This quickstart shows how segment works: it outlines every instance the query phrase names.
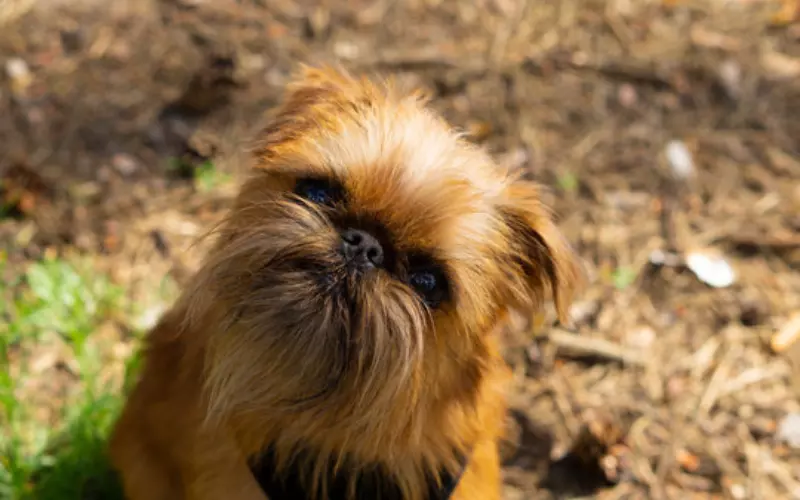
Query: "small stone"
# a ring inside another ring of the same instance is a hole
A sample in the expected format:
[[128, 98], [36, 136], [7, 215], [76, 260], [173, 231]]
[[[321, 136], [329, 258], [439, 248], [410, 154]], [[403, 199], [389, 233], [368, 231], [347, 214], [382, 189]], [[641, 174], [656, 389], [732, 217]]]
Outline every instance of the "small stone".
[[634, 86], [625, 82], [618, 90], [618, 100], [621, 106], [629, 109], [634, 107], [638, 101], [638, 94]]
[[334, 44], [333, 50], [336, 56], [346, 60], [351, 60], [356, 59], [360, 55], [360, 51], [359, 47], [355, 43], [348, 41], [343, 40]]
[[671, 399], [675, 399], [679, 397], [685, 393], [686, 387], [686, 380], [679, 376], [672, 376], [667, 380], [666, 385], [666, 390], [667, 396]]
[[591, 300], [586, 300], [584, 301], [578, 301], [571, 306], [568, 314], [570, 323], [575, 326], [588, 322], [598, 314], [600, 307], [599, 302]]
[[611, 455], [606, 455], [599, 459], [599, 464], [605, 475], [608, 480], [612, 482], [617, 482], [620, 477], [620, 463], [619, 459], [615, 456]]
[[531, 342], [526, 348], [526, 354], [529, 362], [535, 365], [541, 364], [543, 357], [542, 351], [539, 346], [535, 342]]
[[674, 175], [680, 179], [686, 179], [695, 176], [695, 165], [691, 153], [683, 141], [677, 140], [673, 140], [668, 143], [665, 149], [665, 154]]
[[727, 60], [720, 65], [718, 72], [720, 81], [728, 96], [733, 99], [737, 99], [741, 94], [741, 89], [742, 73], [740, 64], [733, 60]]
[[131, 156], [123, 153], [115, 154], [112, 159], [112, 164], [119, 173], [125, 176], [130, 176], [138, 170], [139, 166], [138, 162]]
[[747, 497], [747, 489], [742, 485], [737, 483], [735, 484], [731, 484], [730, 489], [731, 496], [737, 500], [745, 500]]
[[784, 419], [779, 424], [776, 437], [794, 449], [800, 449], [800, 413], [790, 413], [784, 417]]
[[10, 58], [6, 63], [6, 72], [8, 77], [12, 79], [16, 79], [25, 78], [30, 76], [29, 68], [27, 64], [23, 59], [19, 58]]
[[12, 58], [6, 61], [5, 68], [6, 73], [10, 81], [12, 92], [16, 95], [20, 95], [24, 93], [33, 81], [33, 78], [28, 65], [25, 60], [18, 58]]
[[656, 341], [656, 331], [647, 326], [642, 326], [644, 327], [637, 328], [627, 333], [626, 338], [626, 343], [632, 347], [642, 349], [647, 349]]

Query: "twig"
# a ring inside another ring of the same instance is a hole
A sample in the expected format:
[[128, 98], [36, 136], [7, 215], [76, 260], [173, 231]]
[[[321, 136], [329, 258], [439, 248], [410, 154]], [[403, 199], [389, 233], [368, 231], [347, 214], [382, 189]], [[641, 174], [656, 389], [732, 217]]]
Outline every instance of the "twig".
[[789, 494], [793, 498], [797, 498], [800, 493], [800, 483], [793, 477], [791, 472], [787, 470], [787, 466], [775, 460], [770, 451], [763, 448], [759, 448], [760, 454], [760, 462], [764, 471], [775, 479]]
[[744, 453], [746, 462], [748, 483], [747, 491], [751, 498], [765, 498], [764, 493], [762, 490], [764, 471], [763, 464], [760, 459], [760, 451], [757, 445], [751, 439], [747, 439], [744, 446]]
[[777, 249], [788, 249], [800, 247], [800, 235], [792, 234], [787, 234], [784, 236], [768, 235], [748, 234], [730, 234], [720, 235], [720, 238], [734, 245], [741, 247], [767, 247]]
[[739, 350], [735, 347], [731, 347], [720, 361], [716, 369], [711, 376], [706, 388], [701, 397], [698, 404], [695, 418], [699, 419], [706, 416], [711, 409], [716, 403], [726, 382], [729, 378], [732, 367], [739, 354]]
[[592, 355], [601, 357], [631, 365], [640, 366], [646, 366], [650, 363], [638, 353], [609, 341], [601, 339], [581, 336], [559, 330], [555, 330], [546, 335], [548, 340], [558, 347], [569, 350], [575, 351], [582, 355]]
[[403, 53], [387, 53], [372, 60], [365, 61], [355, 67], [359, 70], [419, 71], [433, 69], [446, 69], [458, 71], [462, 79], [467, 80], [484, 78], [490, 71], [500, 75], [513, 75], [520, 71], [537, 74], [542, 72], [544, 68], [590, 72], [597, 73], [609, 79], [651, 86], [660, 89], [673, 89], [675, 85], [655, 68], [645, 62], [621, 61], [577, 62], [568, 56], [553, 56], [530, 58], [511, 64], [500, 64], [494, 67], [483, 61], [475, 59], [464, 61], [445, 56], [433, 50], [410, 55]]
[[[665, 76], [661, 75], [657, 69], [643, 62], [639, 63], [632, 61], [605, 61], [579, 64], [565, 58], [554, 58], [550, 61], [558, 70], [566, 67], [577, 71], [581, 70], [599, 73], [609, 79], [650, 86], [661, 90], [674, 89], [675, 85]], [[530, 64], [535, 64], [535, 61], [529, 61]]]
[[487, 64], [479, 60], [459, 61], [441, 54], [434, 50], [426, 50], [422, 49], [412, 54], [407, 54], [403, 52], [396, 52], [388, 51], [375, 59], [366, 61], [356, 66], [357, 70], [376, 69], [382, 70], [417, 71], [422, 71], [430, 69], [460, 70], [466, 74], [472, 74], [477, 78], [491, 70]]
[[557, 410], [561, 415], [564, 426], [570, 439], [574, 441], [580, 433], [581, 425], [575, 414], [572, 403], [568, 399], [566, 395], [573, 394], [564, 376], [555, 376], [550, 379], [550, 386], [553, 402]]
[[621, 17], [616, 13], [612, 2], [609, 2], [604, 13], [604, 19], [620, 46], [626, 54], [630, 54], [633, 37], [629, 29]]
[[781, 378], [789, 374], [786, 365], [777, 365], [772, 367], [762, 368], [752, 368], [743, 372], [738, 376], [729, 381], [719, 389], [718, 399], [722, 397], [741, 391], [747, 387], [764, 381]]

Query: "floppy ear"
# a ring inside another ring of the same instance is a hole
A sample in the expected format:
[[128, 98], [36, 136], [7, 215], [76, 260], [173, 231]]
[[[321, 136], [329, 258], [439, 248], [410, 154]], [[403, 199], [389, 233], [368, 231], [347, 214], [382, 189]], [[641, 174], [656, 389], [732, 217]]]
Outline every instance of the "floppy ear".
[[499, 209], [508, 230], [508, 263], [512, 277], [512, 299], [518, 306], [530, 311], [540, 306], [548, 293], [554, 301], [559, 320], [563, 323], [568, 322], [568, 311], [574, 296], [585, 285], [585, 274], [576, 254], [557, 226], [549, 209], [541, 202], [541, 189], [534, 182], [518, 181], [508, 188], [506, 200]]

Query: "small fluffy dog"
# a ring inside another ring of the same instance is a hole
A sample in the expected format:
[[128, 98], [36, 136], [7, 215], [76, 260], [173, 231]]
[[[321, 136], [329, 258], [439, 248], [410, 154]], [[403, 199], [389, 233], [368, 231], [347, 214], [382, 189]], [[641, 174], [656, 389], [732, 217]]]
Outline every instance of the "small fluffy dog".
[[501, 473], [498, 446], [504, 427], [504, 392], [508, 377], [496, 337], [510, 309], [530, 314], [551, 297], [562, 318], [582, 274], [574, 254], [541, 201], [539, 186], [506, 173], [481, 149], [469, 144], [428, 108], [421, 92], [404, 93], [391, 83], [357, 79], [338, 69], [303, 67], [259, 140], [252, 169], [228, 217], [217, 230], [214, 247], [182, 296], [148, 336], [143, 370], [112, 435], [111, 454], [129, 500], [295, 500], [329, 498], [493, 500], [501, 497]]

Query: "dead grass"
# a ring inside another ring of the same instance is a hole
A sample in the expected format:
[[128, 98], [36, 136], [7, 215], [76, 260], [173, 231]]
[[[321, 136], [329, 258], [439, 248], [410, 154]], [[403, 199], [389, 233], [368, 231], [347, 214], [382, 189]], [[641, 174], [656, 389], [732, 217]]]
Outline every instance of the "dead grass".
[[[358, 71], [390, 73], [433, 89], [437, 108], [511, 168], [521, 168], [549, 187], [563, 227], [586, 261], [593, 283], [572, 310], [573, 322], [568, 330], [541, 319], [535, 336], [525, 317], [509, 336], [508, 357], [518, 375], [513, 426], [518, 436], [506, 459], [506, 498], [800, 498], [800, 454], [777, 438], [777, 428], [786, 415], [800, 411], [797, 395], [799, 342], [774, 353], [769, 342], [800, 308], [800, 119], [800, 29], [795, 2], [762, 0], [702, 1], [564, 0], [560, 2], [526, 2], [521, 0], [308, 2], [246, 2], [179, 2], [137, 3], [136, 11], [70, 8], [36, 9], [9, 23], [0, 38], [0, 62], [21, 57], [30, 72], [25, 82], [5, 77], [0, 92], [0, 139], [11, 147], [0, 161], [8, 217], [0, 223], [0, 242], [16, 262], [39, 261], [47, 248], [76, 250], [96, 260], [137, 302], [153, 292], [153, 277], [171, 276], [177, 283], [196, 262], [197, 251], [185, 252], [191, 240], [226, 208], [229, 189], [196, 189], [191, 179], [208, 174], [208, 158], [242, 151], [239, 146], [277, 96], [295, 62], [339, 60]], [[734, 269], [736, 282], [724, 288], [709, 287], [685, 266], [691, 252], [717, 253]], [[664, 151], [675, 140], [687, 146], [695, 170], [687, 177], [676, 175]], [[173, 291], [168, 291], [131, 324], [151, 321]], [[228, 172], [247, 165], [240, 154], [217, 167]]]

